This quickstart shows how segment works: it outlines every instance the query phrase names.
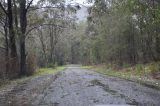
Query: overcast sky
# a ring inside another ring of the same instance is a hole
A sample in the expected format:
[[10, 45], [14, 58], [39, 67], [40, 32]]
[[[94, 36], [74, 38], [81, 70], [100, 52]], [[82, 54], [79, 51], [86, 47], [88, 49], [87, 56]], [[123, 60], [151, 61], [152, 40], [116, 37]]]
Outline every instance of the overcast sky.
[[77, 12], [77, 16], [79, 20], [79, 21], [86, 20], [88, 15], [87, 8], [88, 7], [92, 6], [94, 4], [92, 3], [88, 3], [87, 0], [66, 0], [66, 3], [71, 4], [69, 3], [78, 4], [76, 3], [81, 4], [80, 7], [81, 5], [81, 9]]
[[[66, 4], [71, 4], [69, 3], [76, 4], [77, 3], [82, 4], [86, 6], [88, 6], [93, 5], [91, 3], [87, 3], [87, 0], [66, 0]], [[40, 0], [35, 0], [33, 2], [34, 4], [38, 3], [36, 2]]]
[[68, 2], [74, 2], [81, 3], [81, 4], [86, 2], [86, 0], [65, 0]]
[[73, 3], [77, 4], [75, 3], [83, 4], [85, 6], [91, 6], [92, 4], [93, 3], [88, 3], [87, 0], [66, 0], [67, 3], [71, 3], [75, 4]]
[[[87, 9], [87, 7], [89, 7], [93, 5], [93, 3], [88, 3], [87, 0], [66, 0], [66, 5], [69, 4], [75, 5], [74, 4], [76, 5], [77, 3], [80, 4], [81, 8], [77, 13], [77, 18], [78, 16], [79, 20], [86, 20], [88, 14]], [[34, 3], [35, 5], [38, 0], [34, 0], [33, 4]]]

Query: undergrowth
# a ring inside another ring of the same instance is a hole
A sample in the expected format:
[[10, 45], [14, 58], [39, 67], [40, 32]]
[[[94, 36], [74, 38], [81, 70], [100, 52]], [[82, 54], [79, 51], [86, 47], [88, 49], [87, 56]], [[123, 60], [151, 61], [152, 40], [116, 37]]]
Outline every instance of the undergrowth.
[[87, 66], [82, 66], [82, 68], [89, 69], [93, 70], [99, 73], [106, 75], [118, 77], [132, 80], [135, 80], [139, 82], [144, 82], [154, 84], [155, 86], [159, 86], [160, 88], [160, 79], [158, 79], [154, 78], [153, 74], [158, 75], [160, 72], [160, 62], [153, 62], [155, 63], [142, 64], [138, 64], [134, 66], [128, 66], [118, 69], [114, 67], [111, 65], [103, 65]]

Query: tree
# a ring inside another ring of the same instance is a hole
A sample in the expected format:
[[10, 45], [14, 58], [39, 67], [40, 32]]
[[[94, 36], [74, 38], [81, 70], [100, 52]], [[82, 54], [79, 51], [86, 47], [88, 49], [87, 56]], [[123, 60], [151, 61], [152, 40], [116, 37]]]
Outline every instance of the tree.
[[26, 50], [25, 43], [25, 39], [27, 24], [27, 16], [28, 8], [29, 10], [31, 3], [32, 5], [33, 0], [32, 0], [27, 4], [26, 5], [26, 0], [21, 0], [19, 1], [20, 9], [20, 32], [21, 30], [20, 35], [20, 70], [21, 74], [20, 72], [21, 75], [26, 75], [26, 51], [25, 48]]
[[94, 63], [102, 63], [106, 62], [117, 64], [120, 66], [124, 66], [122, 65], [127, 64], [133, 65], [139, 63], [145, 63], [153, 61], [159, 61], [159, 57], [157, 56], [160, 56], [159, 50], [159, 29], [158, 31], [159, 23], [159, 4], [160, 3], [155, 0], [151, 1], [153, 2], [141, 0], [119, 0], [121, 1], [114, 0], [110, 1], [102, 0], [100, 1], [96, 0], [93, 7], [92, 6], [89, 10], [88, 22], [87, 35], [92, 37], [95, 40], [90, 40], [92, 47], [92, 52], [90, 53], [93, 57]]
[[[7, 22], [7, 25], [5, 25], [4, 30], [6, 38], [6, 47], [7, 47], [6, 50], [6, 56], [7, 54], [8, 56], [8, 51], [10, 51], [9, 57], [11, 58], [9, 59], [7, 55], [7, 63], [8, 62], [10, 62], [10, 69], [14, 70], [12, 71], [16, 73], [18, 69], [17, 64], [18, 66], [18, 57], [17, 52], [16, 41], [14, 28], [13, 21], [13, 15], [12, 8], [13, 10], [12, 0], [7, 0], [7, 2], [6, 4], [4, 0], [3, 3], [1, 0], [0, 5], [0, 7], [4, 14], [6, 14], [3, 16], [6, 16], [5, 21], [6, 24]], [[7, 29], [9, 30], [8, 33], [9, 31], [9, 36], [7, 35]], [[8, 42], [7, 37], [8, 36], [9, 38], [9, 40]], [[9, 49], [8, 49], [7, 45], [8, 46], [9, 44]], [[6, 28], [6, 26], [7, 26], [9, 27]], [[8, 68], [8, 65], [7, 66]]]

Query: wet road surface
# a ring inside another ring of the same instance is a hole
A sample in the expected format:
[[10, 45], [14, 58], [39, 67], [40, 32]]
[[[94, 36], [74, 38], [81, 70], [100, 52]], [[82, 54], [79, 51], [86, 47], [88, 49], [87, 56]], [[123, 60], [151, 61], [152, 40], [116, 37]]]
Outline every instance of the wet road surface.
[[124, 105], [128, 106], [132, 105], [137, 106], [160, 106], [160, 91], [155, 89], [149, 88], [140, 84], [122, 79], [118, 78], [101, 75], [95, 72], [84, 69], [82, 69], [78, 66], [68, 66], [68, 68], [63, 71], [57, 73], [52, 75], [45, 75], [34, 78], [30, 80], [17, 85], [7, 92], [0, 92], [0, 106], [99, 106], [103, 105], [105, 106], [113, 104], [116, 105]]

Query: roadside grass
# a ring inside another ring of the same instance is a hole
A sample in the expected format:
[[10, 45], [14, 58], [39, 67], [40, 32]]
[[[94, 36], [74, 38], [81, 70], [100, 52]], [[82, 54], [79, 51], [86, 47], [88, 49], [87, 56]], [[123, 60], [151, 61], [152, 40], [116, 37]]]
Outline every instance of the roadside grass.
[[159, 90], [160, 88], [160, 79], [158, 79], [154, 78], [153, 74], [155, 74], [155, 75], [160, 73], [160, 62], [155, 62], [157, 63], [143, 64], [138, 64], [134, 66], [130, 67], [128, 66], [124, 68], [120, 69], [117, 69], [113, 67], [110, 66], [112, 65], [103, 65], [87, 66], [82, 66], [82, 68], [89, 69], [105, 75], [117, 77], [129, 80], [138, 82], [147, 86], [148, 84], [148, 86], [152, 86], [154, 89], [154, 87], [158, 87]]
[[95, 66], [81, 66], [81, 68], [87, 69], [91, 69]]
[[15, 85], [15, 84], [23, 82], [31, 79], [37, 76], [42, 75], [56, 73], [57, 72], [65, 69], [65, 66], [58, 66], [54, 68], [41, 68], [37, 69], [33, 75], [31, 76], [25, 76], [15, 79], [11, 80], [7, 79], [3, 80], [0, 80], [0, 88], [4, 88], [4, 87], [12, 84]]
[[10, 81], [8, 80], [0, 80], [0, 88], [8, 84], [10, 84]]
[[51, 68], [44, 68], [36, 69], [38, 70], [34, 73], [34, 77], [36, 75], [40, 75], [49, 74], [57, 72], [61, 70], [64, 70], [65, 68], [65, 66], [57, 66], [59, 67]]

